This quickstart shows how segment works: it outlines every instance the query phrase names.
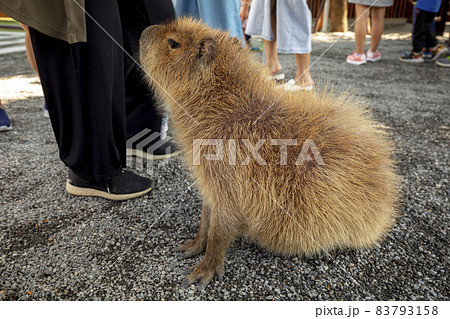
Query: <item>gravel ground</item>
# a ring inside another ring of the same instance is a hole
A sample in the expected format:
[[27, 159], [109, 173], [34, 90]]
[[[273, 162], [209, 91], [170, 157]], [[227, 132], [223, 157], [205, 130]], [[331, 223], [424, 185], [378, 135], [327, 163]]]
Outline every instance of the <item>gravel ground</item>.
[[[12, 120], [14, 130], [0, 135], [0, 300], [449, 300], [448, 270], [449, 266], [449, 154], [448, 149], [450, 121], [450, 70], [441, 68], [431, 63], [412, 65], [397, 62], [400, 51], [410, 49], [409, 26], [387, 28], [381, 47], [383, 58], [380, 62], [357, 67], [345, 64], [345, 57], [353, 51], [352, 32], [343, 37], [315, 64], [316, 60], [341, 34], [316, 34], [313, 41], [312, 74], [317, 83], [324, 82], [338, 90], [352, 89], [356, 94], [368, 97], [374, 117], [391, 133], [397, 147], [398, 170], [402, 178], [402, 194], [397, 223], [384, 241], [372, 249], [340, 251], [312, 258], [280, 257], [264, 251], [246, 240], [237, 240], [227, 251], [225, 279], [221, 282], [214, 281], [202, 291], [194, 285], [182, 289], [185, 269], [200, 261], [202, 255], [184, 261], [175, 249], [180, 243], [194, 236], [199, 224], [201, 201], [194, 188], [189, 187], [193, 181], [179, 158], [155, 165], [153, 173], [159, 180], [159, 186], [148, 195], [136, 200], [118, 203], [95, 198], [76, 198], [64, 193], [67, 170], [60, 162], [49, 120], [43, 117], [43, 99], [38, 80], [28, 65], [25, 53], [0, 56], [0, 95]], [[295, 63], [293, 55], [282, 55], [280, 59], [288, 79], [295, 75]]]

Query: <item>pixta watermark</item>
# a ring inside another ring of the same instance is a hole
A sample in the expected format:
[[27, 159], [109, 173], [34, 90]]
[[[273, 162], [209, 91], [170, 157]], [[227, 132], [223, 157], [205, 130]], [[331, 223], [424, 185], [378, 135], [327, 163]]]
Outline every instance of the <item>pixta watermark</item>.
[[161, 133], [153, 131], [147, 128], [143, 130], [126, 141], [127, 157], [127, 167], [132, 168], [140, 172], [144, 172], [152, 177], [156, 168], [163, 166], [168, 163], [170, 156], [165, 156], [173, 153], [173, 144], [171, 143], [172, 137], [167, 136], [163, 126]]
[[[247, 139], [230, 139], [226, 140], [222, 139], [195, 139], [193, 142], [193, 165], [200, 165], [202, 159], [208, 161], [225, 161], [225, 153], [227, 153], [227, 158], [226, 160], [229, 165], [249, 165], [253, 160], [259, 165], [267, 165], [266, 161], [260, 153], [261, 148], [267, 143], [272, 147], [279, 147], [279, 161], [280, 165], [288, 165], [288, 150], [289, 146], [295, 146], [300, 144], [297, 139], [259, 139], [255, 144]], [[316, 145], [312, 139], [307, 139], [302, 142], [301, 150], [296, 156], [295, 165], [301, 165], [305, 162], [314, 160], [319, 165], [326, 165]], [[246, 158], [239, 163], [237, 161], [237, 155], [242, 145], [248, 152]], [[202, 146], [215, 146], [215, 153], [210, 153], [206, 154], [201, 151]]]

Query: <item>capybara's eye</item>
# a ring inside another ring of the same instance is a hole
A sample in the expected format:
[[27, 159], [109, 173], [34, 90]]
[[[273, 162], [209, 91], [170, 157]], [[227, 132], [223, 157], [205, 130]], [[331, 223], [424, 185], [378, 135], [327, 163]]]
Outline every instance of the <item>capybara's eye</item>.
[[171, 49], [175, 49], [180, 48], [181, 45], [179, 45], [181, 44], [172, 39], [168, 39], [168, 42]]

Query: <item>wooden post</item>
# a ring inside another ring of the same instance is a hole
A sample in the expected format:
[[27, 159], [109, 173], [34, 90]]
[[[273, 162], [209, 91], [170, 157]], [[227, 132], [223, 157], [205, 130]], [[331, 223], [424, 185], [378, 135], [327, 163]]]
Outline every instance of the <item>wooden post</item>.
[[325, 1], [326, 0], [321, 0], [320, 6], [319, 7], [318, 14], [316, 20], [315, 27], [314, 25], [313, 33], [318, 32], [321, 30], [322, 26], [324, 9]]
[[347, 10], [347, 0], [332, 0], [331, 3], [330, 10], [331, 14], [330, 23], [330, 32], [343, 32], [347, 31], [348, 27]]
[[330, 8], [330, 0], [325, 0], [324, 11], [323, 15], [323, 19], [321, 31], [324, 32], [328, 32], [329, 30], [328, 24]]

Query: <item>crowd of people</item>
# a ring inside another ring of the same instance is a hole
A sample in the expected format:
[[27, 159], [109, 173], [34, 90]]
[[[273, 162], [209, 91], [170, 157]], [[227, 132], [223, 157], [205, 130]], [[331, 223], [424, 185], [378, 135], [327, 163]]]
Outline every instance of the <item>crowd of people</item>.
[[[352, 55], [347, 56], [347, 63], [358, 65], [364, 64], [368, 62], [375, 62], [381, 60], [381, 54], [378, 48], [384, 29], [384, 20], [386, 8], [393, 5], [394, 0], [379, 0], [375, 2], [372, 0], [348, 0], [349, 3], [355, 4], [356, 21], [355, 22], [355, 39], [356, 49]], [[436, 14], [440, 9], [442, 0], [418, 0], [414, 3], [410, 0], [414, 6], [414, 11], [413, 51], [404, 52], [399, 56], [399, 60], [403, 62], [411, 62], [418, 63], [423, 62], [427, 59], [434, 62], [440, 66], [449, 67], [450, 60], [446, 58], [441, 59], [449, 50], [443, 45], [438, 43], [432, 23]], [[364, 54], [364, 48], [367, 30], [367, 19], [370, 15], [371, 19], [371, 24], [370, 49]]]
[[[278, 58], [278, 53], [294, 54], [297, 67], [295, 76], [284, 84], [284, 89], [295, 91], [314, 89], [314, 81], [309, 71], [310, 65], [312, 15], [305, 0], [292, 1], [276, 0], [238, 0], [219, 1], [199, 0], [136, 0], [131, 4], [126, 0], [84, 1], [84, 5], [70, 0], [38, 0], [26, 2], [11, 0], [1, 0], [0, 10], [20, 22], [26, 32], [26, 44], [29, 61], [40, 78], [45, 98], [45, 108], [49, 115], [59, 150], [60, 158], [68, 168], [67, 193], [80, 196], [97, 196], [113, 200], [123, 200], [138, 197], [150, 191], [154, 185], [154, 181], [125, 169], [127, 153], [153, 160], [177, 156], [177, 147], [160, 134], [136, 152], [136, 145], [142, 145], [143, 136], [132, 145], [125, 143], [144, 131], [160, 133], [167, 120], [159, 114], [156, 107], [157, 101], [144, 82], [139, 65], [133, 56], [138, 50], [141, 32], [148, 26], [163, 23], [181, 15], [188, 15], [198, 18], [211, 27], [229, 31], [231, 36], [239, 38], [244, 46], [250, 36], [261, 36], [263, 40], [266, 65], [275, 80], [283, 79], [282, 66]], [[349, 63], [358, 65], [381, 60], [379, 46], [384, 27], [385, 8], [393, 5], [393, 0], [347, 0], [355, 5], [356, 18], [355, 29], [355, 51], [345, 59]], [[415, 18], [412, 51], [404, 53], [398, 59], [407, 62], [422, 62], [428, 58], [442, 66], [449, 67], [449, 58], [440, 59], [448, 50], [438, 43], [431, 24], [442, 0], [418, 0], [415, 6], [416, 14]], [[11, 123], [0, 100], [0, 131], [11, 131]], [[370, 47], [365, 54], [366, 23], [369, 13], [372, 21]], [[51, 6], [51, 11], [44, 9]]]

